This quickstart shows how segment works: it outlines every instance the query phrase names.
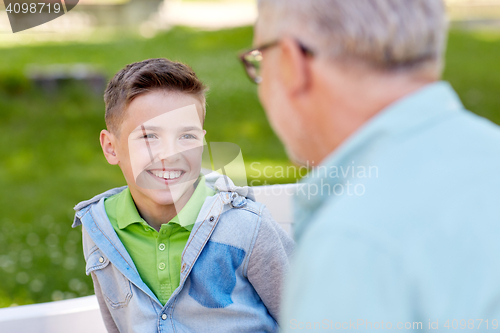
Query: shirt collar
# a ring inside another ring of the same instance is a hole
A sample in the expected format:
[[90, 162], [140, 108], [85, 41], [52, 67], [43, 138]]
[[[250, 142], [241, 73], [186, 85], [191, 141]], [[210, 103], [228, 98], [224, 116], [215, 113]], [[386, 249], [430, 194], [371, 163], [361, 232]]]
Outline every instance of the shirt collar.
[[128, 186], [124, 191], [119, 194], [118, 202], [116, 206], [118, 211], [116, 215], [117, 219], [117, 224], [120, 229], [123, 229], [134, 223], [140, 223], [144, 225], [144, 226], [148, 226], [147, 222], [141, 217], [136, 207], [133, 199], [130, 192]]
[[[169, 223], [176, 223], [188, 230], [191, 231], [201, 208], [207, 197], [216, 194], [213, 190], [206, 186], [204, 176], [201, 174], [196, 184], [196, 188], [191, 197], [183, 208]], [[118, 204], [117, 205], [118, 210], [117, 215], [117, 223], [119, 228], [123, 229], [134, 223], [139, 223], [148, 228], [149, 224], [140, 216], [130, 192], [129, 188], [126, 188], [120, 195]]]

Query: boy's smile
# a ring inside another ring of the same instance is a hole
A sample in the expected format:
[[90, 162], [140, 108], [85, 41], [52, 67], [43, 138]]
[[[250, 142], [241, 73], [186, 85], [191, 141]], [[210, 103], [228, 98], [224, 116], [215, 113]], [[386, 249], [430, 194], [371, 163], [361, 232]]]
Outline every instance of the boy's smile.
[[[204, 133], [196, 104], [201, 108], [199, 101], [190, 95], [174, 93], [154, 92], [136, 98], [129, 106], [127, 110], [127, 118], [122, 125], [124, 129], [140, 122], [128, 135], [129, 164], [132, 171], [133, 181], [128, 181], [130, 187], [132, 182], [137, 189], [159, 204], [171, 204], [177, 202], [184, 194], [192, 195], [192, 184], [197, 180], [200, 172]], [[145, 120], [148, 115], [154, 117]], [[123, 132], [123, 140], [127, 132]], [[121, 164], [123, 170], [125, 165]]]
[[119, 136], [109, 133], [113, 145], [117, 163], [113, 163], [107, 155], [108, 161], [113, 164], [119, 164], [126, 180], [135, 203], [141, 214], [149, 222], [143, 212], [160, 211], [165, 210], [172, 211], [175, 207], [175, 214], [165, 214], [165, 224], [181, 210], [194, 192], [194, 184], [198, 179], [201, 168], [205, 132], [202, 126], [204, 112], [203, 107], [199, 99], [192, 95], [183, 93], [157, 90], [137, 97], [132, 101], [126, 109]]

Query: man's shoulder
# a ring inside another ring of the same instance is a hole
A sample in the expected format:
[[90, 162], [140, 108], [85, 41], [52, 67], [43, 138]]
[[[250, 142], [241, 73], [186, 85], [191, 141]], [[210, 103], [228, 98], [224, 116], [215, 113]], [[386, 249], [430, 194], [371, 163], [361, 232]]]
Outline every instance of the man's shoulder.
[[[469, 183], [469, 186], [481, 186], [481, 182], [500, 180], [500, 128], [495, 124], [466, 110], [457, 111], [455, 116], [449, 117], [411, 133], [402, 133], [394, 138], [375, 156], [371, 157], [370, 164], [376, 169], [379, 179], [371, 179], [370, 184], [384, 188], [395, 186], [394, 190], [398, 190], [405, 192], [401, 187], [416, 186], [418, 188], [420, 184], [426, 184], [428, 191], [434, 187], [440, 187], [445, 190], [450, 189], [458, 184], [462, 185], [461, 181], [473, 175], [475, 183]], [[426, 195], [433, 195], [430, 190]]]
[[371, 157], [367, 165], [371, 173], [359, 173], [357, 168], [350, 192], [348, 187], [342, 196], [333, 196], [326, 201], [316, 216], [327, 224], [334, 218], [348, 229], [356, 228], [359, 232], [363, 230], [376, 233], [385, 232], [398, 236], [411, 231], [442, 229], [448, 224], [465, 229], [475, 215], [478, 224], [491, 225], [500, 221], [500, 217], [495, 208], [500, 200], [500, 127], [483, 118], [464, 110], [454, 117], [400, 140], [395, 140], [376, 156]]
[[[496, 151], [500, 152], [500, 127], [489, 120], [464, 109], [456, 112], [454, 116], [443, 118], [442, 121], [424, 127], [414, 135], [409, 135], [407, 140], [402, 135], [400, 142], [401, 146], [415, 147], [422, 146], [431, 147], [423, 154], [431, 154], [437, 152], [442, 156], [449, 158], [454, 156], [469, 160], [468, 154], [476, 155], [478, 153], [484, 153], [485, 150]], [[493, 156], [500, 161], [500, 155]], [[492, 157], [486, 154], [482, 157]]]

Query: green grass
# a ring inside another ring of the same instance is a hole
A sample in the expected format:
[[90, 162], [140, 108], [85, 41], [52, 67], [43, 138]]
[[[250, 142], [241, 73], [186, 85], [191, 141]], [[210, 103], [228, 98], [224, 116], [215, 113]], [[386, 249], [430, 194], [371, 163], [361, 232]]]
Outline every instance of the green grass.
[[[237, 143], [241, 148], [246, 165], [260, 161], [260, 170], [268, 165], [279, 166], [288, 164], [283, 147], [270, 128], [256, 94], [256, 87], [246, 77], [236, 57], [236, 52], [251, 45], [252, 28], [240, 28], [215, 32], [198, 32], [184, 28], [177, 28], [151, 39], [145, 39], [128, 34], [107, 38], [99, 38], [99, 42], [49, 44], [0, 49], [2, 60], [0, 64], [0, 185], [2, 192], [0, 199], [0, 277], [0, 307], [49, 301], [86, 295], [93, 292], [90, 278], [84, 275], [85, 265], [81, 249], [80, 229], [71, 230], [73, 215], [72, 207], [78, 202], [110, 188], [124, 184], [120, 170], [107, 164], [100, 150], [98, 134], [104, 126], [102, 97], [92, 95], [83, 87], [76, 84], [69, 85], [56, 94], [45, 94], [34, 87], [23, 77], [26, 65], [82, 62], [95, 64], [104, 70], [108, 78], [128, 63], [154, 57], [166, 57], [188, 63], [211, 88], [209, 93], [206, 125], [208, 141], [223, 141]], [[455, 87], [468, 108], [500, 124], [500, 111], [498, 97], [500, 89], [500, 33], [470, 33], [453, 31], [450, 36], [445, 76]], [[255, 166], [248, 169], [250, 180], [266, 180], [259, 176]], [[275, 179], [270, 182], [293, 182], [293, 176], [283, 179]]]

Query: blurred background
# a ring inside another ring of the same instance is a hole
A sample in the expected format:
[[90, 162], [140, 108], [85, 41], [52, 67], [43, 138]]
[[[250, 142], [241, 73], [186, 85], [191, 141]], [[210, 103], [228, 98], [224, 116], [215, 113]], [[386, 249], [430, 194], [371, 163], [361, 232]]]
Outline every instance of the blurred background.
[[[189, 64], [210, 88], [206, 121], [207, 141], [236, 143], [241, 147], [249, 183], [256, 185], [294, 182], [300, 175], [273, 174], [266, 177], [262, 172], [264, 167], [272, 166], [274, 170], [290, 165], [282, 145], [270, 129], [257, 97], [256, 86], [248, 80], [237, 58], [237, 52], [252, 46], [252, 25], [257, 15], [255, 0], [214, 1], [168, 0], [80, 0], [78, 6], [66, 15], [38, 27], [13, 34], [4, 7], [0, 8], [0, 307], [4, 307], [66, 299], [93, 294], [92, 281], [86, 276], [81, 246], [81, 229], [71, 229], [74, 204], [110, 188], [125, 184], [119, 168], [107, 164], [100, 149], [98, 132], [105, 127], [103, 95], [104, 87], [113, 74], [129, 63], [153, 57], [165, 57]], [[447, 0], [451, 23], [444, 78], [452, 83], [468, 109], [500, 124], [500, 0]]]

